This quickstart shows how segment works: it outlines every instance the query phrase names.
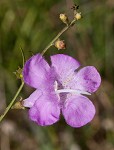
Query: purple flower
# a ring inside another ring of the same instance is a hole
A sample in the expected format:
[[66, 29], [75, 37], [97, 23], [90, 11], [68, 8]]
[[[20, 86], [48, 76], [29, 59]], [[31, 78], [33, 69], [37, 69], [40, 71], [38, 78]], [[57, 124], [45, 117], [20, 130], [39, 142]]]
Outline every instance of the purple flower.
[[91, 66], [88, 66], [81, 69], [79, 69], [80, 65], [78, 61], [69, 56], [61, 54], [59, 54], [51, 56], [51, 66], [47, 63], [45, 59], [39, 54], [37, 54], [29, 59], [26, 63], [23, 70], [24, 82], [30, 86], [35, 88], [36, 90], [31, 94], [29, 98], [25, 99], [23, 105], [30, 108], [29, 111], [29, 116], [31, 120], [35, 122], [39, 125], [44, 126], [50, 125], [58, 121], [60, 116], [60, 111], [62, 111], [62, 113], [68, 125], [72, 126], [73, 127], [80, 127], [86, 124], [92, 120], [95, 114], [95, 108], [91, 101], [86, 97], [83, 95], [89, 95], [97, 90], [100, 85], [101, 81], [101, 78], [95, 67]]

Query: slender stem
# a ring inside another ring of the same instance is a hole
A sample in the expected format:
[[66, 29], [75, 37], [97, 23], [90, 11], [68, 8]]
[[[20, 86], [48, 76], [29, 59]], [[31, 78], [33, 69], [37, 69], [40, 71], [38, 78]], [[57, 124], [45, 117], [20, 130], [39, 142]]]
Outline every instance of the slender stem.
[[75, 20], [71, 21], [69, 25], [64, 27], [57, 35], [47, 46], [42, 52], [41, 54], [44, 55], [44, 54], [54, 43], [60, 36], [72, 26], [73, 26], [76, 20], [74, 19]]
[[3, 115], [0, 116], [0, 122], [1, 122], [8, 112], [12, 106], [15, 101], [17, 97], [21, 91], [24, 85], [24, 84], [23, 80], [19, 88], [14, 97], [11, 101], [7, 108], [5, 110], [3, 114]]

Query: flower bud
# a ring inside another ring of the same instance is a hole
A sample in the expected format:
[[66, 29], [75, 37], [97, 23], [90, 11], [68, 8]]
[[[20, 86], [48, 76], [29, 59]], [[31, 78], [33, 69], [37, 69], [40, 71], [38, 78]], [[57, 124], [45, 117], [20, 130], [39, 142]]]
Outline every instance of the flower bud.
[[58, 39], [55, 43], [55, 47], [59, 49], [57, 50], [64, 49], [66, 48], [66, 44], [65, 44], [64, 40], [60, 40]]
[[78, 20], [82, 18], [81, 13], [82, 12], [78, 13], [78, 11], [75, 15], [75, 19]]
[[60, 14], [60, 17], [59, 17], [62, 22], [68, 25], [69, 21], [68, 22], [68, 18], [66, 14]]
[[17, 71], [13, 73], [16, 75], [17, 79], [22, 79], [23, 77], [22, 73], [22, 69], [20, 67], [16, 70]]

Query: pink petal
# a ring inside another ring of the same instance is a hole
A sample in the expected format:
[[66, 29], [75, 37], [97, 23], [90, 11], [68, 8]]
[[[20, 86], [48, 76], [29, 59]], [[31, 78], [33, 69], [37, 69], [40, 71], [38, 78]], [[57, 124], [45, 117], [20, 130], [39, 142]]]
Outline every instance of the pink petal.
[[62, 54], [59, 54], [51, 56], [51, 59], [52, 65], [55, 69], [59, 77], [59, 79], [62, 84], [64, 84], [65, 80], [66, 82], [67, 77], [71, 75], [73, 72], [74, 74], [74, 72], [80, 65], [78, 61], [71, 57], [67, 55]]
[[43, 57], [39, 54], [35, 55], [28, 60], [25, 64], [23, 71], [24, 82], [31, 86], [35, 88], [39, 88], [41, 86], [45, 79], [46, 75], [50, 68], [48, 64]]
[[41, 90], [35, 90], [27, 99], [23, 100], [23, 106], [26, 107], [27, 107], [31, 108], [34, 104], [36, 100], [40, 98], [41, 95], [42, 97], [42, 93], [43, 94]]
[[85, 67], [81, 69], [75, 74], [73, 79], [68, 85], [70, 88], [79, 90], [84, 91], [91, 93], [96, 91], [99, 87], [101, 83], [101, 79], [100, 75], [96, 69], [96, 68], [92, 66], [89, 66]]
[[38, 100], [37, 100], [32, 108], [30, 108], [29, 112], [29, 116], [31, 120], [35, 122], [39, 125], [42, 126], [46, 126], [51, 125], [58, 121], [59, 120], [60, 110], [59, 104], [57, 103], [58, 102], [52, 99], [52, 100], [47, 99], [50, 97], [45, 95], [43, 96]]
[[62, 112], [65, 119], [68, 125], [72, 126], [73, 127], [80, 127], [85, 125], [90, 122], [93, 118], [95, 114], [95, 108], [91, 101], [86, 97], [84, 96], [78, 96], [74, 95], [76, 96], [71, 96], [68, 100], [67, 98], [66, 104], [65, 102], [63, 109], [62, 107]]

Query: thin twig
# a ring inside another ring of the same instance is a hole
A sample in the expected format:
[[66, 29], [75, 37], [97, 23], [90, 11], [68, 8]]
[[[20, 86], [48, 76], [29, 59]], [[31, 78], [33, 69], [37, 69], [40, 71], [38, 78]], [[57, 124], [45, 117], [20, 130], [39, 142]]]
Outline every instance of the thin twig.
[[21, 52], [23, 60], [23, 66], [24, 68], [25, 61], [25, 57], [24, 52], [21, 46], [20, 50], [21, 48]]
[[57, 35], [47, 46], [42, 52], [41, 54], [44, 55], [44, 54], [54, 43], [60, 36], [72, 26], [74, 25], [76, 20], [74, 19], [75, 20], [71, 21], [69, 25], [64, 27]]
[[14, 97], [11, 101], [7, 108], [5, 110], [3, 114], [3, 115], [0, 116], [0, 122], [1, 122], [8, 112], [12, 106], [18, 96], [22, 89], [24, 85], [24, 82], [22, 82], [19, 88]]

